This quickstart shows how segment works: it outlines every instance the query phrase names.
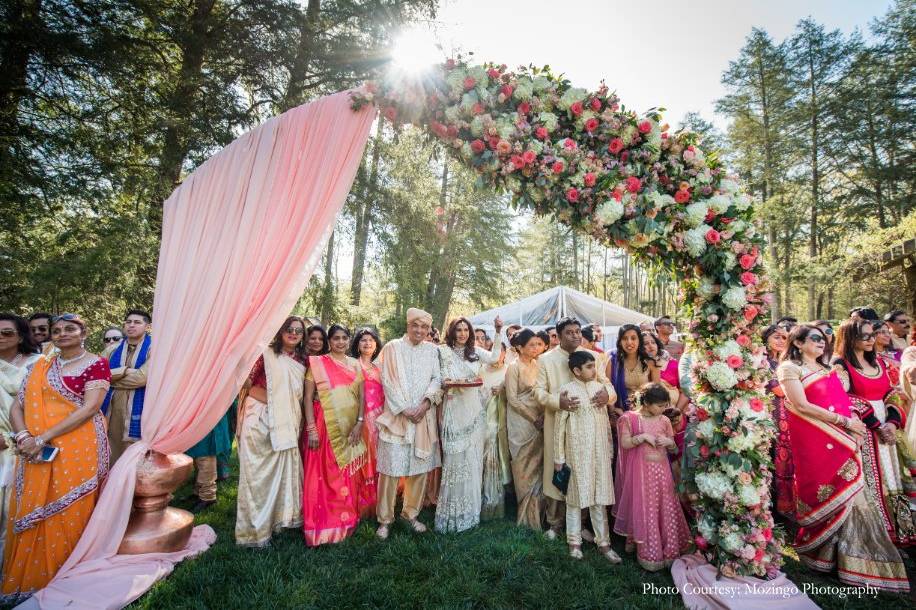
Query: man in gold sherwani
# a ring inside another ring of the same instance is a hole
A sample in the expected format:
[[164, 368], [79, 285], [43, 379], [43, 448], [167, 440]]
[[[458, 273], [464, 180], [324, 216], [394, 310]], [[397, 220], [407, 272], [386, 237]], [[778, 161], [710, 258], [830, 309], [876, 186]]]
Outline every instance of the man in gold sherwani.
[[142, 413], [149, 362], [151, 317], [147, 312], [140, 310], [130, 310], [124, 318], [123, 328], [125, 337], [123, 341], [106, 349], [103, 356], [108, 359], [112, 377], [110, 390], [102, 407], [108, 418], [108, 435], [111, 452], [110, 463], [114, 464], [129, 445], [140, 439], [140, 419]]
[[606, 408], [610, 397], [616, 395], [603, 370], [598, 370], [598, 381], [604, 388], [593, 397], [591, 405], [582, 405], [578, 399], [561, 394], [560, 388], [574, 379], [569, 366], [569, 355], [575, 351], [586, 349], [582, 347], [581, 324], [577, 319], [568, 317], [559, 320], [556, 327], [560, 342], [558, 346], [544, 354], [538, 360], [538, 378], [535, 392], [538, 402], [544, 407], [544, 464], [543, 487], [547, 502], [546, 516], [548, 529], [545, 536], [554, 540], [565, 525], [565, 502], [563, 494], [552, 483], [554, 468], [554, 430], [555, 416], [559, 409], [571, 411], [581, 408]]

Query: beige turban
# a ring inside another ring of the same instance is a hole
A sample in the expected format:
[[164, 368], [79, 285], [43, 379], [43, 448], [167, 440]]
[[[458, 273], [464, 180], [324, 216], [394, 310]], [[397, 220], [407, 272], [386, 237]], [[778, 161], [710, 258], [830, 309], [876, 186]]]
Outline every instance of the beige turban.
[[407, 311], [407, 323], [410, 324], [414, 321], [424, 322], [431, 325], [433, 320], [431, 314], [423, 310], [416, 308], [409, 308]]

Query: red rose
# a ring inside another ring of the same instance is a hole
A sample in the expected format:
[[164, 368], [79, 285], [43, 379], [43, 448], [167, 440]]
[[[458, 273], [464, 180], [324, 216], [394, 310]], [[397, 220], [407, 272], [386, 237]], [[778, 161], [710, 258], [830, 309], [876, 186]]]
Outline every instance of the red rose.
[[527, 150], [523, 153], [522, 157], [526, 165], [534, 162], [537, 158], [537, 154], [532, 150]]
[[494, 68], [490, 68], [487, 72], [490, 78], [494, 79], [498, 79], [500, 76], [500, 71]]
[[598, 119], [593, 117], [587, 120], [584, 125], [586, 131], [590, 133], [594, 131], [599, 125]]
[[590, 172], [585, 174], [584, 178], [584, 182], [585, 186], [589, 187], [593, 187], [596, 182], [596, 175]]
[[769, 542], [772, 538], [772, 529], [770, 528], [765, 528], [762, 532], [765, 541]]
[[742, 347], [748, 347], [751, 343], [751, 338], [747, 335], [742, 334], [736, 338], [736, 342]]
[[756, 562], [761, 562], [763, 558], [765, 553], [763, 548], [758, 548], [755, 554], [754, 561]]
[[706, 241], [711, 244], [717, 244], [721, 240], [721, 236], [719, 232], [714, 229], [709, 229], [705, 235]]
[[752, 398], [749, 403], [751, 409], [756, 412], [760, 412], [764, 410], [764, 405], [763, 401], [759, 398]]
[[522, 157], [518, 155], [513, 155], [510, 160], [515, 169], [521, 169], [524, 167], [525, 163]]
[[564, 165], [562, 161], [557, 161], [552, 164], [551, 168], [553, 173], [556, 174], [562, 173], [564, 169]]
[[709, 222], [713, 220], [716, 216], [716, 213], [714, 209], [710, 208], [708, 208], [704, 221], [708, 223]]
[[639, 191], [641, 184], [639, 179], [634, 176], [629, 176], [626, 181], [626, 186], [627, 190], [631, 193], [636, 193]]
[[729, 367], [736, 369], [740, 368], [743, 364], [743, 359], [740, 355], [732, 354], [725, 360]]
[[523, 115], [527, 115], [530, 111], [530, 104], [527, 102], [524, 102], [520, 103], [517, 110], [518, 110], [519, 114]]
[[740, 265], [743, 269], [748, 270], [752, 269], [755, 265], [756, 261], [756, 257], [750, 254], [745, 254], [740, 257], [739, 262]]
[[453, 138], [457, 136], [458, 132], [458, 130], [457, 126], [453, 125], [449, 125], [447, 129], [447, 134], [448, 136]]
[[473, 114], [478, 115], [483, 114], [485, 110], [484, 106], [480, 103], [478, 102], [473, 105], [472, 110]]
[[497, 135], [495, 136], [491, 136], [488, 141], [489, 146], [492, 150], [496, 150], [497, 147], [500, 141], [500, 137]]
[[703, 408], [697, 408], [696, 412], [696, 416], [699, 421], [705, 421], [709, 416], [707, 411]]
[[618, 202], [622, 202], [622, 194], [623, 193], [616, 189], [612, 192], [612, 197]]
[[615, 138], [611, 140], [608, 146], [608, 151], [612, 154], [617, 155], [624, 147], [623, 141], [619, 138]]
[[753, 305], [749, 305], [744, 308], [744, 316], [746, 321], [750, 322], [754, 320], [759, 313], [759, 309]]
[[626, 164], [629, 158], [630, 152], [627, 150], [625, 150], [621, 153], [620, 157], [620, 161], [622, 164]]
[[541, 126], [535, 129], [535, 134], [536, 138], [543, 140], [548, 137], [549, 133], [546, 127]]
[[396, 121], [397, 115], [397, 108], [390, 106], [384, 109], [383, 114], [385, 118], [392, 122]]
[[598, 112], [601, 110], [601, 100], [597, 98], [593, 98], [590, 103], [590, 106], [593, 111]]
[[566, 198], [570, 203], [574, 203], [578, 201], [579, 197], [579, 191], [575, 188], [569, 188], [566, 193]]
[[581, 115], [584, 109], [582, 102], [578, 101], [573, 103], [570, 107], [570, 111], [576, 116]]
[[709, 454], [709, 450], [708, 446], [704, 445], [702, 445], [699, 450], [699, 452], [702, 458], [708, 458]]
[[649, 133], [652, 129], [651, 121], [645, 120], [638, 123], [638, 129], [640, 133], [644, 134]]
[[689, 190], [678, 190], [675, 194], [674, 198], [677, 203], [682, 204], [687, 203], [691, 198]]
[[757, 276], [753, 273], [748, 271], [744, 271], [740, 276], [740, 281], [745, 285], [752, 285], [756, 284], [758, 280]]
[[471, 147], [472, 151], [476, 154], [480, 154], [484, 151], [486, 147], [483, 141], [479, 139], [475, 139], [475, 140], [471, 142]]
[[463, 85], [465, 90], [469, 90], [475, 87], [477, 83], [475, 78], [468, 76], [463, 80]]
[[507, 98], [511, 97], [514, 90], [512, 86], [508, 85], [505, 85], [501, 87], [501, 93], [503, 93]]

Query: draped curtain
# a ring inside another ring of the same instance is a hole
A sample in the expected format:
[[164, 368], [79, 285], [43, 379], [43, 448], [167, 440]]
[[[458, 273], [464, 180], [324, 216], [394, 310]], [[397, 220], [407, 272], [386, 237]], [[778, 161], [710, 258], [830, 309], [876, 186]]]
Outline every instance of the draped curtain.
[[88, 526], [73, 553], [49, 585], [26, 603], [43, 607], [120, 608], [134, 600], [171, 571], [175, 562], [209, 548], [216, 536], [209, 526], [197, 526], [187, 549], [179, 552], [138, 555], [116, 555], [128, 523], [137, 467], [149, 449], [170, 454], [188, 449], [212, 429], [240, 388], [252, 364], [294, 306], [318, 260], [324, 240], [348, 194], [358, 168], [375, 114], [371, 106], [353, 113], [347, 91], [290, 110], [238, 138], [192, 173], [164, 204], [163, 230], [154, 303], [154, 354], [150, 364], [141, 440], [130, 447], [113, 467]]

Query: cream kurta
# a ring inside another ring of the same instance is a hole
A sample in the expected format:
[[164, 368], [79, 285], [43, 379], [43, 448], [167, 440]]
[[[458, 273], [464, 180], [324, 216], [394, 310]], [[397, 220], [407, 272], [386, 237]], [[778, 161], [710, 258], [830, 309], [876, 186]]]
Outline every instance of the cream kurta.
[[[425, 341], [415, 346], [406, 337], [388, 342], [378, 357], [385, 397], [384, 409], [377, 420], [379, 438], [377, 450], [377, 469], [379, 473], [394, 477], [411, 476], [426, 473], [440, 466], [441, 462], [436, 420], [438, 404], [442, 397], [439, 355], [437, 346]], [[418, 425], [411, 422], [401, 413], [419, 405], [426, 398], [430, 399], [432, 406]], [[427, 435], [428, 447], [417, 441], [417, 433], [419, 425], [426, 429], [420, 432]]]
[[[535, 394], [539, 403], [544, 409], [544, 465], [543, 482], [544, 492], [547, 497], [557, 500], [564, 500], [564, 496], [552, 483], [554, 467], [554, 430], [555, 416], [559, 409], [560, 388], [574, 379], [568, 364], [570, 353], [558, 346], [538, 358], [539, 370]], [[598, 370], [598, 382], [603, 385], [609, 396], [610, 405], [616, 401], [616, 394], [612, 385], [608, 382], [604, 370]], [[595, 408], [588, 404], [580, 404], [580, 408]], [[576, 351], [590, 351], [580, 346]]]
[[[590, 407], [580, 408], [573, 412], [559, 411], [556, 415], [554, 438], [554, 464], [569, 464], [571, 475], [565, 501], [569, 507], [582, 508], [614, 504], [613, 481], [611, 471], [612, 447], [610, 441], [610, 426], [607, 410]], [[589, 405], [592, 397], [602, 389], [602, 385], [594, 381], [586, 383], [575, 379], [559, 389], [567, 392], [570, 398], [578, 398], [581, 405]]]
[[135, 390], [146, 386], [152, 347], [148, 351], [147, 358], [142, 367], [138, 369], [134, 367], [143, 339], [135, 346], [128, 344], [124, 346], [121, 362], [112, 362], [110, 359], [120, 343], [111, 346], [105, 350], [103, 357], [109, 361], [112, 376], [111, 387], [113, 391], [108, 411], [108, 437], [111, 450], [110, 463], [113, 465], [130, 444], [139, 439], [129, 437], [129, 427], [134, 394]]

